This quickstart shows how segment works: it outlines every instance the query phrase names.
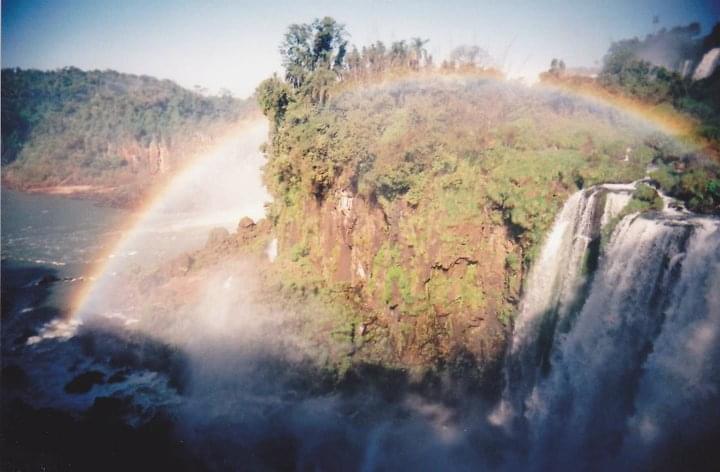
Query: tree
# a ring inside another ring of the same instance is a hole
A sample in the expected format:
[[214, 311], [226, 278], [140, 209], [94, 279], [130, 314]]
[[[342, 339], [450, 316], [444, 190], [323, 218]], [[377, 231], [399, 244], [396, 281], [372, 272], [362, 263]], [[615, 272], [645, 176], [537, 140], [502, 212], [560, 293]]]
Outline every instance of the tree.
[[257, 100], [264, 114], [278, 125], [283, 119], [288, 106], [292, 100], [292, 93], [287, 84], [274, 75], [274, 76], [261, 82], [256, 91]]
[[452, 50], [450, 54], [450, 63], [456, 67], [462, 69], [478, 67], [482, 68], [488, 66], [490, 62], [490, 55], [483, 49], [475, 45], [461, 45]]
[[295, 88], [299, 88], [313, 68], [313, 53], [311, 45], [312, 27], [307, 24], [293, 24], [288, 28], [288, 32], [285, 35], [285, 39], [280, 48], [281, 53], [288, 83]]
[[363, 56], [363, 60], [368, 66], [372, 73], [378, 73], [383, 71], [386, 66], [386, 47], [382, 41], [377, 41], [364, 51]]
[[314, 31], [313, 46], [314, 67], [320, 67], [338, 72], [342, 69], [347, 47], [346, 34], [344, 26], [339, 24], [331, 17], [325, 17], [321, 20], [315, 20], [312, 25]]
[[405, 41], [401, 40], [402, 41], [396, 41], [391, 44], [390, 51], [390, 63], [392, 67], [398, 67], [398, 68], [406, 66], [408, 63], [408, 48]]
[[363, 68], [363, 64], [361, 55], [357, 48], [354, 45], [347, 56], [346, 62], [349, 73], [353, 76], [358, 76], [362, 74]]
[[638, 57], [636, 53], [640, 43], [637, 39], [614, 42], [604, 58], [603, 68], [598, 78], [600, 82], [604, 87], [630, 95], [654, 103], [659, 103], [665, 101], [672, 102], [684, 95], [682, 79], [678, 74], [660, 66], [656, 66], [649, 62]]
[[285, 77], [288, 83], [295, 89], [300, 89], [308, 82], [311, 75], [320, 69], [332, 71], [339, 77], [343, 67], [347, 48], [346, 33], [343, 25], [339, 24], [332, 17], [326, 17], [322, 19], [316, 19], [310, 24], [294, 24], [290, 26], [280, 47], [284, 67], [286, 72]]
[[554, 78], [559, 78], [564, 76], [566, 69], [566, 65], [562, 59], [553, 58], [550, 65], [550, 68], [547, 73]]
[[429, 42], [429, 38], [424, 40], [419, 37], [415, 37], [410, 39], [410, 47], [412, 54], [412, 58], [410, 63], [410, 67], [415, 70], [419, 69], [423, 61], [427, 64], [428, 62], [428, 53], [424, 46]]

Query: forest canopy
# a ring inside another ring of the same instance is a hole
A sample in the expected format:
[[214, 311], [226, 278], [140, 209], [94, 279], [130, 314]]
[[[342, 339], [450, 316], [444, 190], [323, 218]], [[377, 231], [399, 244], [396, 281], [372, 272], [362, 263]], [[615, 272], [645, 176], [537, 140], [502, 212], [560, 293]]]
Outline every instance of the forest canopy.
[[77, 183], [93, 183], [99, 180], [114, 179], [129, 173], [129, 163], [126, 154], [141, 154], [152, 145], [170, 149], [181, 141], [189, 145], [189, 136], [201, 134], [211, 126], [236, 121], [252, 108], [252, 102], [234, 99], [230, 95], [208, 96], [185, 89], [170, 81], [110, 71], [85, 71], [72, 67], [51, 71], [2, 69], [2, 161], [5, 181], [10, 176], [18, 186], [50, 184], [66, 181]]

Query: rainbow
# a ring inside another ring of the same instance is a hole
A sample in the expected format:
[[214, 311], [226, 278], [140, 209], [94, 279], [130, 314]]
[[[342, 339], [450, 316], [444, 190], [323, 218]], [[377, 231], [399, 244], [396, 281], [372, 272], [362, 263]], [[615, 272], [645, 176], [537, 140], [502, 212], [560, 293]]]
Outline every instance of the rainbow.
[[[113, 267], [113, 254], [119, 253], [137, 239], [141, 229], [162, 207], [164, 202], [169, 196], [183, 188], [194, 173], [215, 155], [226, 151], [228, 145], [232, 145], [239, 135], [251, 128], [259, 126], [267, 127], [263, 119], [257, 117], [240, 123], [215, 141], [214, 145], [186, 162], [185, 167], [163, 185], [159, 186], [147, 200], [140, 210], [127, 220], [119, 238], [109, 246], [109, 250], [99, 258], [99, 262], [91, 271], [88, 283], [73, 297], [69, 313], [71, 318], [82, 317], [93, 294], [103, 282]], [[685, 141], [697, 141], [694, 137], [695, 122], [690, 118], [673, 111], [647, 105], [635, 100], [614, 96], [592, 87], [567, 86], [557, 83], [534, 86], [559, 91], [615, 109], [651, 125], [664, 133]], [[482, 74], [450, 74], [439, 72], [433, 73], [422, 72], [391, 77], [383, 80], [359, 81], [341, 86], [340, 91], [356, 88], [382, 87], [415, 79], [432, 78], [459, 79], [478, 78], [499, 80]]]
[[[139, 209], [133, 212], [121, 225], [118, 237], [107, 245], [107, 249], [96, 257], [96, 262], [91, 268], [84, 284], [71, 297], [65, 320], [81, 319], [88, 310], [88, 305], [99, 286], [103, 285], [119, 263], [117, 255], [127, 253], [130, 247], [142, 238], [142, 230], [152, 221], [160, 218], [167, 202], [187, 188], [191, 187], [209, 163], [221, 156], [231, 155], [244, 135], [261, 136], [260, 144], [267, 135], [267, 125], [264, 119], [259, 116], [255, 116], [237, 123], [215, 138], [211, 145], [187, 159], [179, 170], [170, 178], [156, 186], [154, 190], [145, 200]], [[238, 220], [243, 211], [255, 218], [261, 217], [256, 208], [235, 208], [219, 214], [203, 215], [204, 221], [194, 221], [199, 225], [215, 225]], [[259, 153], [259, 142], [251, 150]]]
[[699, 138], [696, 132], [698, 124], [697, 120], [668, 106], [648, 104], [639, 100], [611, 93], [594, 84], [578, 83], [558, 81], [538, 84], [537, 87], [561, 92], [612, 108], [653, 126], [666, 134], [678, 139], [703, 148], [708, 144]]
[[[568, 80], [543, 82], [530, 86], [539, 89], [560, 92], [620, 111], [640, 121], [644, 122], [677, 139], [705, 148], [712, 143], [702, 140], [697, 134], [697, 120], [668, 106], [648, 104], [639, 100], [611, 93], [592, 82], [588, 80]], [[339, 87], [338, 93], [363, 88], [381, 88], [413, 80], [433, 79], [462, 80], [473, 79], [512, 83], [512, 81], [504, 79], [502, 73], [494, 69], [471, 69], [467, 71], [444, 71], [440, 70], [424, 71], [397, 71], [377, 77], [372, 76], [350, 80]]]

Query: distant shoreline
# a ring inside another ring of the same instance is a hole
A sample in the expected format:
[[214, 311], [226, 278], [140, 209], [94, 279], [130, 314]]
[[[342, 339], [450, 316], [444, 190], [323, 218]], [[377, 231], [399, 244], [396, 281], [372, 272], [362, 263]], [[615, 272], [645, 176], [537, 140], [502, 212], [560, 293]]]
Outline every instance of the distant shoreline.
[[3, 189], [27, 194], [66, 198], [77, 200], [87, 200], [98, 206], [130, 210], [135, 209], [144, 198], [148, 187], [142, 189], [135, 185], [109, 186], [85, 184], [51, 185], [18, 185], [14, 182], [3, 180], [2, 185]]
[[92, 185], [57, 185], [53, 186], [47, 186], [29, 187], [21, 190], [28, 193], [36, 193], [50, 195], [75, 196], [80, 195], [86, 195], [107, 194], [116, 191], [119, 187], [107, 187]]

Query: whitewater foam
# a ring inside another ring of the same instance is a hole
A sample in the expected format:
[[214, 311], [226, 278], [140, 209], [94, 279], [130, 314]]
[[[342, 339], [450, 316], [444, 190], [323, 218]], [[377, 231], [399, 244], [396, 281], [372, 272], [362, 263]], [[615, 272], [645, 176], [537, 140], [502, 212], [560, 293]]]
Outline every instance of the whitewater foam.
[[[532, 446], [530, 461], [538, 469], [584, 468], [601, 462], [608, 467], [625, 467], [631, 464], [651, 464], [655, 453], [671, 444], [678, 433], [691, 437], [720, 422], [720, 414], [706, 410], [720, 396], [720, 375], [714, 368], [720, 361], [720, 220], [691, 214], [665, 196], [665, 210], [623, 217], [600, 252], [596, 271], [589, 273], [581, 267], [590, 255], [589, 243], [598, 237], [600, 229], [616, 216], [630, 199], [631, 187], [600, 186], [573, 194], [559, 215], [529, 276], [506, 366], [507, 383], [502, 402], [489, 417], [491, 422], [526, 434]], [[606, 192], [603, 204], [597, 203], [603, 187]]]

